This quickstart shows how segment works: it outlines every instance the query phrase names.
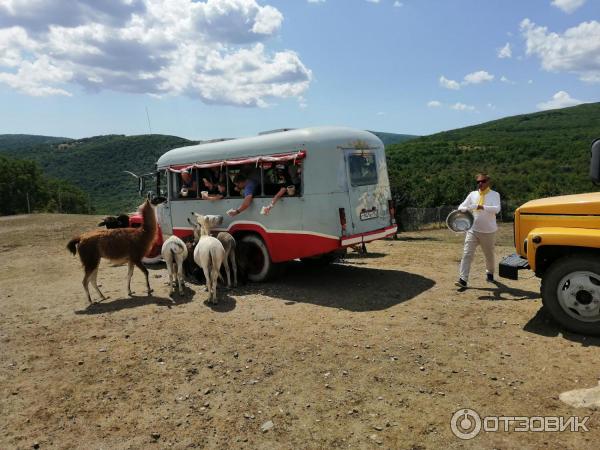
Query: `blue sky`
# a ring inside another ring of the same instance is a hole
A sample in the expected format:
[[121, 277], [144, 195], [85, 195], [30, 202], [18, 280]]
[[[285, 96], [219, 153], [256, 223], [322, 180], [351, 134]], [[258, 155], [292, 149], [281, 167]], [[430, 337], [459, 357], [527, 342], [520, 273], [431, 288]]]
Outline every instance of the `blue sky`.
[[20, 133], [81, 137], [112, 133], [133, 135], [151, 132], [200, 139], [253, 135], [262, 130], [319, 125], [343, 125], [363, 129], [422, 135], [528, 112], [600, 101], [600, 0], [534, 0], [530, 1], [472, 0], [261, 0], [110, 0], [4, 0], [0, 6], [0, 133]]

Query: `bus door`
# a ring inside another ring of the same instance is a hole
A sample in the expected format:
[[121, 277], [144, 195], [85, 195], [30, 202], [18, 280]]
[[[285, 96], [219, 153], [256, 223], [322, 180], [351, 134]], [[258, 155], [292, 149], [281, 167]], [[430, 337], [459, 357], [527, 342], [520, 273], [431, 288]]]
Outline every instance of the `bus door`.
[[348, 176], [348, 187], [350, 204], [352, 229], [348, 231], [352, 234], [358, 234], [372, 231], [383, 228], [389, 224], [389, 213], [385, 197], [380, 191], [379, 186], [381, 174], [378, 165], [376, 148], [345, 150], [345, 158]]
[[[172, 234], [172, 224], [170, 203], [169, 201], [165, 201], [156, 205], [156, 212], [157, 220], [163, 234], [168, 236]], [[168, 198], [168, 172], [163, 170], [156, 173], [156, 195], [162, 197]]]

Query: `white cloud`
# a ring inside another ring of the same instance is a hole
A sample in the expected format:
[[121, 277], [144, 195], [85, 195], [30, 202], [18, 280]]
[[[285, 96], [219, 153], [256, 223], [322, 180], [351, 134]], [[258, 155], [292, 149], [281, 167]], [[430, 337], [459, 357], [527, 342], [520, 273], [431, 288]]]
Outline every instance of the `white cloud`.
[[462, 103], [458, 102], [450, 106], [450, 108], [459, 111], [475, 111], [475, 107], [471, 105], [469, 105]]
[[494, 110], [496, 109], [496, 106], [495, 105], [491, 103], [487, 103], [487, 105], [486, 105], [489, 109]]
[[440, 86], [441, 86], [448, 89], [456, 90], [460, 89], [460, 85], [457, 81], [448, 79], [446, 78], [442, 75], [441, 77], [440, 75], [439, 82]]
[[549, 101], [540, 103], [537, 105], [538, 109], [543, 110], [555, 109], [578, 105], [586, 102], [576, 99], [572, 98], [566, 91], [558, 91]]
[[485, 82], [491, 81], [494, 79], [494, 75], [490, 74], [486, 71], [481, 70], [476, 72], [465, 75], [463, 83], [464, 85], [473, 84], [479, 84]]
[[394, 0], [393, 7], [398, 7], [398, 8], [403, 6], [405, 5], [401, 2], [397, 0], [395, 2]]
[[553, 0], [552, 5], [562, 10], [567, 13], [571, 13], [583, 5], [587, 0]]
[[324, 0], [307, 0], [309, 4], [310, 3], [323, 3], [326, 1]]
[[442, 103], [436, 100], [431, 100], [433, 101], [429, 101], [427, 104], [428, 107], [433, 108], [441, 107], [442, 105]]
[[497, 53], [498, 58], [503, 59], [512, 57], [512, 52], [511, 48], [510, 43], [507, 42], [502, 48], [498, 50], [498, 55]]
[[266, 106], [272, 98], [299, 97], [307, 90], [312, 79], [312, 72], [305, 67], [297, 53], [288, 49], [270, 53], [263, 42], [279, 32], [283, 22], [281, 11], [269, 5], [262, 6], [255, 0], [114, 0], [110, 2], [91, 0], [8, 0], [0, 3], [0, 82], [29, 95], [68, 95], [76, 85], [92, 91], [109, 90], [132, 93], [143, 93], [157, 96], [185, 95], [210, 103], [244, 106]]
[[528, 84], [533, 84], [534, 82], [534, 81], [530, 79], [529, 81], [528, 79]]
[[380, 3], [380, 0], [365, 0], [370, 3], [376, 4]]
[[567, 29], [562, 35], [554, 32], [548, 32], [548, 28], [539, 26], [527, 19], [523, 19], [520, 26], [522, 34], [526, 40], [526, 53], [540, 58], [543, 70], [557, 72], [565, 71], [577, 74], [581, 80], [589, 82], [600, 82], [600, 22], [594, 21], [584, 22], [575, 27]]
[[506, 76], [502, 75], [500, 79], [501, 82], [508, 84], [516, 84], [515, 82], [507, 78]]

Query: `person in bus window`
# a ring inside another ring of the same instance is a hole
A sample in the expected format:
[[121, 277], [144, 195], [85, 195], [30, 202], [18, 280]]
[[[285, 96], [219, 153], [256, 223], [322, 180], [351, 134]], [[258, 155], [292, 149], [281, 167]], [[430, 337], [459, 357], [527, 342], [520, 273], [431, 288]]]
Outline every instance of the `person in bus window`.
[[265, 215], [268, 215], [273, 207], [279, 200], [279, 199], [285, 195], [292, 196], [296, 196], [296, 188], [293, 183], [287, 167], [283, 164], [277, 164], [275, 167], [275, 176], [278, 190], [270, 204], [263, 208], [261, 212]]
[[222, 171], [220, 166], [216, 166], [209, 169], [205, 177], [202, 178], [203, 183], [206, 188], [210, 194], [218, 195], [218, 183], [225, 180], [225, 175], [224, 171]]
[[217, 191], [216, 193], [211, 193], [209, 192], [203, 191], [202, 196], [203, 199], [214, 201], [223, 199], [227, 194], [226, 180], [221, 180], [223, 181], [218, 181], [216, 185]]
[[239, 214], [248, 208], [251, 204], [255, 195], [257, 190], [260, 189], [260, 184], [253, 179], [249, 178], [244, 174], [240, 172], [236, 176], [233, 181], [234, 184], [241, 194], [243, 198], [243, 203], [237, 208], [228, 210], [227, 213], [230, 216], [235, 216]]
[[197, 187], [196, 182], [193, 178], [191, 168], [181, 172], [181, 185], [179, 193], [179, 198], [192, 198], [196, 197], [197, 193]]

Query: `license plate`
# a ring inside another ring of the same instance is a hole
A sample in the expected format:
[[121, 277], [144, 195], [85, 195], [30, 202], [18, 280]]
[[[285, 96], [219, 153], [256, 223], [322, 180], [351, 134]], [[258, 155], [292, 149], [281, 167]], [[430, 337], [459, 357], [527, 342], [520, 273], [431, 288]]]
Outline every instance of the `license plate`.
[[379, 217], [378, 216], [378, 212], [376, 208], [374, 208], [370, 210], [365, 210], [361, 211], [360, 216], [360, 220], [367, 220], [375, 218]]

